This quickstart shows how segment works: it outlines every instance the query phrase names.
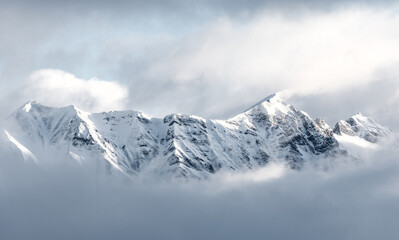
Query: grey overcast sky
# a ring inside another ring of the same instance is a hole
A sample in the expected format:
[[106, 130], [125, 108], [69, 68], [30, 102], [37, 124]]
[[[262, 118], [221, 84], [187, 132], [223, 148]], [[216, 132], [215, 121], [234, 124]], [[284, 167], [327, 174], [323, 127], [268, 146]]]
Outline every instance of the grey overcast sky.
[[399, 6], [393, 1], [224, 1], [59, 1], [0, 1], [0, 77], [1, 111], [6, 115], [28, 100], [37, 100], [45, 104], [59, 106], [74, 104], [87, 111], [98, 111], [118, 109], [134, 109], [159, 117], [174, 112], [193, 114], [209, 118], [226, 118], [238, 113], [268, 95], [278, 91], [285, 91], [289, 102], [310, 113], [312, 117], [324, 117], [331, 124], [340, 119], [349, 117], [359, 111], [369, 115], [393, 128], [398, 119], [399, 95], [398, 91], [399, 35]]

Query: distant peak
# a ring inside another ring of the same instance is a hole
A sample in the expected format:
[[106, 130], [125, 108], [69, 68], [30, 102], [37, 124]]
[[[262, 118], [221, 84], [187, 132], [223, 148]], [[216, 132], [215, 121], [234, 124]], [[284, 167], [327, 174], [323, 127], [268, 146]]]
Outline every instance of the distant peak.
[[63, 107], [53, 107], [47, 106], [35, 100], [31, 100], [27, 102], [17, 110], [20, 111], [28, 113], [48, 111], [55, 110], [62, 110], [66, 111], [79, 113], [82, 112], [84, 112], [77, 108], [73, 105], [71, 105]]
[[356, 125], [367, 126], [373, 126], [377, 127], [382, 128], [383, 126], [377, 123], [374, 119], [363, 115], [362, 113], [358, 112], [358, 113], [351, 117], [346, 120], [342, 120], [337, 123], [337, 125], [343, 125], [348, 124], [352, 126]]
[[27, 102], [21, 107], [22, 110], [26, 112], [30, 112], [34, 106], [38, 105], [42, 105], [40, 103], [34, 100], [31, 100]]
[[359, 121], [369, 121], [373, 122], [375, 121], [371, 118], [364, 115], [360, 112], [358, 112], [358, 113], [351, 117], [351, 118], [356, 120]]
[[273, 94], [272, 94], [263, 99], [256, 104], [257, 105], [262, 103], [265, 102], [279, 101], [281, 102], [282, 100], [281, 93], [275, 93]]
[[28, 101], [30, 102], [25, 103], [22, 108], [22, 110], [24, 110], [26, 112], [30, 112], [30, 111], [32, 107], [32, 101]]
[[273, 104], [274, 103], [279, 103], [285, 105], [286, 105], [283, 100], [281, 94], [282, 96], [282, 94], [278, 92], [273, 94], [272, 94], [263, 99], [250, 107], [243, 112], [246, 112], [256, 107], [265, 103]]

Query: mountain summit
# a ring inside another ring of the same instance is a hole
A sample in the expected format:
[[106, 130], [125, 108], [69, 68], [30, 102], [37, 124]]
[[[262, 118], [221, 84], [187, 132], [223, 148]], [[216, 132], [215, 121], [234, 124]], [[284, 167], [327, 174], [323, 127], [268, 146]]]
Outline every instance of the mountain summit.
[[359, 137], [369, 142], [373, 143], [377, 143], [380, 139], [389, 135], [391, 131], [385, 127], [377, 123], [372, 119], [368, 117], [364, 116], [360, 113], [355, 115], [344, 121], [342, 120], [337, 123], [334, 128], [334, 133], [341, 135], [354, 136]]
[[118, 173], [128, 176], [147, 174], [154, 174], [158, 176], [200, 178], [204, 178], [223, 169], [227, 171], [259, 168], [271, 162], [282, 162], [294, 169], [301, 169], [307, 161], [312, 161], [350, 155], [346, 149], [342, 147], [335, 136], [345, 134], [364, 138], [368, 141], [375, 143], [381, 138], [389, 134], [389, 130], [362, 115], [357, 115], [345, 121], [338, 122], [333, 131], [321, 118], [314, 120], [306, 113], [283, 101], [278, 94], [274, 94], [259, 102], [244, 112], [226, 120], [210, 120], [199, 117], [180, 114], [173, 114], [160, 118], [153, 118], [137, 111], [122, 111], [95, 113], [88, 113], [71, 106], [59, 108], [48, 107], [33, 101], [29, 102], [7, 119], [7, 138], [17, 151], [22, 152], [21, 157], [34, 159], [37, 164], [65, 159], [84, 165], [90, 165], [109, 173]]

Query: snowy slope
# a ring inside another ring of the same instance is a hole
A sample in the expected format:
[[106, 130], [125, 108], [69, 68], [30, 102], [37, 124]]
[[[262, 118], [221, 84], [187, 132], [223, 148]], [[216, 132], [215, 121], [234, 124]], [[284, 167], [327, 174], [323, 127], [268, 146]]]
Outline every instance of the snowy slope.
[[350, 151], [354, 156], [359, 157], [363, 155], [367, 155], [369, 150], [378, 149], [380, 141], [385, 139], [392, 133], [389, 129], [377, 123], [372, 119], [363, 115], [360, 112], [344, 121], [342, 120], [338, 122], [335, 126], [333, 130], [336, 138], [342, 147], [343, 147]]
[[359, 137], [360, 138], [371, 143], [377, 143], [380, 139], [389, 135], [391, 130], [377, 123], [372, 119], [368, 117], [364, 116], [360, 113], [355, 115], [344, 121], [340, 121], [335, 125], [334, 129], [334, 133], [338, 135], [345, 136]]
[[4, 132], [9, 142], [21, 155], [27, 161], [32, 160], [41, 166], [60, 160], [71, 161], [81, 165], [95, 168], [105, 172], [122, 174], [127, 176], [144, 175], [169, 176], [195, 178], [204, 178], [222, 169], [229, 170], [252, 169], [261, 167], [271, 162], [282, 162], [295, 169], [303, 168], [304, 162], [349, 155], [347, 151], [336, 139], [344, 133], [364, 138], [368, 141], [372, 141], [389, 133], [384, 128], [368, 118], [358, 116], [344, 122], [340, 121], [333, 130], [321, 119], [314, 120], [307, 114], [284, 102], [276, 93], [275, 94], [264, 99], [246, 111], [232, 118], [225, 120], [208, 120], [200, 117], [178, 114], [172, 114], [162, 118], [153, 118], [142, 113], [133, 111], [124, 111], [96, 113], [88, 113], [71, 106], [60, 108], [47, 107], [33, 101], [26, 104], [6, 120], [6, 128]]

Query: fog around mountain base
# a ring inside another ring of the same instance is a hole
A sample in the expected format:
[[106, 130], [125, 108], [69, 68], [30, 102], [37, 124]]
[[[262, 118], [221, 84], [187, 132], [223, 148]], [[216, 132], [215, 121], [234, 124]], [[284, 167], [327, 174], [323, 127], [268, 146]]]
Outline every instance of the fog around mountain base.
[[219, 174], [209, 180], [184, 182], [180, 181], [167, 182], [135, 180], [124, 180], [92, 173], [65, 162], [60, 162], [45, 169], [37, 167], [33, 162], [23, 162], [14, 155], [10, 154], [5, 145], [1, 146], [0, 177], [0, 211], [4, 217], [0, 217], [0, 239], [7, 239], [191, 239], [375, 239], [395, 239], [399, 234], [397, 227], [399, 212], [399, 177], [398, 146], [399, 142], [396, 140], [356, 162], [343, 162], [337, 161], [332, 169], [325, 171], [309, 167], [299, 171], [289, 170], [279, 165], [270, 165], [256, 172], [247, 172], [230, 175]]

